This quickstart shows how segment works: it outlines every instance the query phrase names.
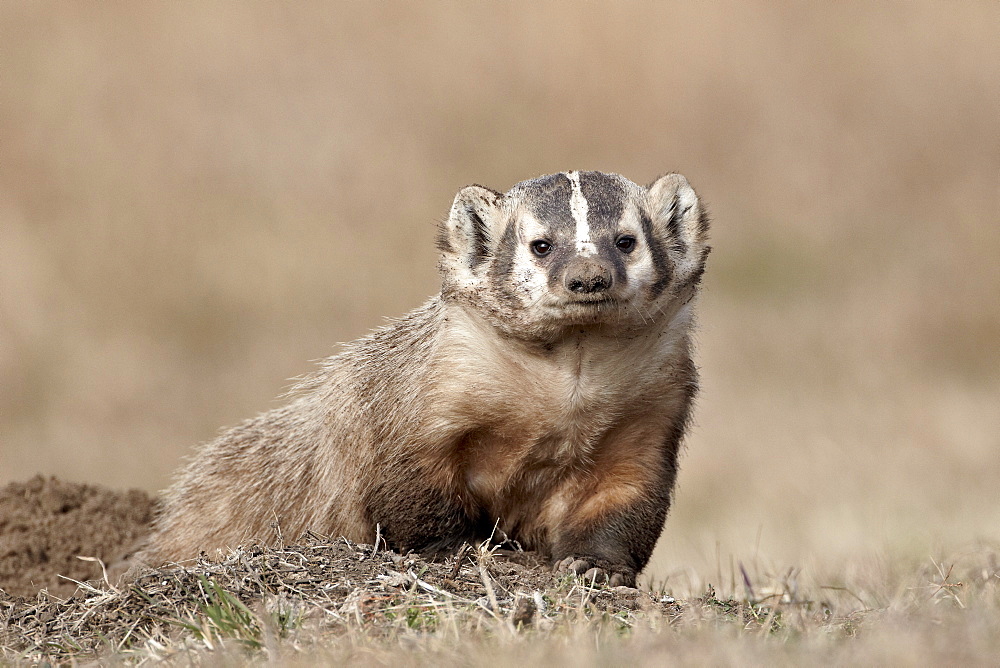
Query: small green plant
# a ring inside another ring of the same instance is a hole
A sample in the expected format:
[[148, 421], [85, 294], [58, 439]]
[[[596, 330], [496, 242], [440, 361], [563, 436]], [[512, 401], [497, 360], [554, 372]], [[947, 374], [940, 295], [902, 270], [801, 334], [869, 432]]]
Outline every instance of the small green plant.
[[436, 611], [423, 606], [409, 606], [405, 612], [407, 627], [411, 629], [433, 631], [437, 626], [438, 621]]
[[189, 621], [177, 620], [169, 620], [173, 623], [190, 631], [211, 649], [219, 640], [233, 639], [251, 649], [261, 649], [261, 623], [258, 617], [233, 594], [225, 590], [217, 583], [204, 575], [199, 574], [198, 578], [203, 598], [199, 605], [200, 618]]

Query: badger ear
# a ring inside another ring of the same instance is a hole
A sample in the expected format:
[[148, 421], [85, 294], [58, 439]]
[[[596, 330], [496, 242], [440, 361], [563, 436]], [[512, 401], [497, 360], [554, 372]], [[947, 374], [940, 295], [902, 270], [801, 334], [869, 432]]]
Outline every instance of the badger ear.
[[448, 217], [440, 226], [437, 245], [442, 254], [442, 260], [448, 271], [467, 273], [470, 279], [479, 266], [491, 256], [495, 240], [493, 233], [501, 214], [500, 207], [503, 197], [500, 193], [477, 185], [471, 185], [462, 189], [456, 196]]
[[709, 219], [699, 198], [684, 176], [672, 173], [660, 177], [647, 187], [647, 200], [654, 229], [664, 236], [666, 242], [677, 258], [678, 271], [697, 280], [704, 268], [704, 263], [710, 249], [707, 245], [709, 224]]

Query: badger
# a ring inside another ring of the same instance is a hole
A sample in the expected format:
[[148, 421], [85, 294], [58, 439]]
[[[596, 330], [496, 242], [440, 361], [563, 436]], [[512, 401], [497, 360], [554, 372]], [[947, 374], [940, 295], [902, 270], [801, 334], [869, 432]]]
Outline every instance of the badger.
[[273, 540], [275, 521], [285, 536], [313, 532], [428, 554], [441, 554], [497, 535], [548, 558], [556, 569], [633, 587], [663, 529], [677, 475], [678, 455], [699, 381], [692, 357], [693, 302], [708, 258], [708, 217], [686, 178], [672, 172], [644, 188], [617, 174], [571, 170], [522, 182], [503, 194], [475, 184], [459, 191], [438, 235], [441, 293], [404, 317], [345, 346], [296, 387], [288, 404], [240, 424], [198, 450], [165, 494], [150, 537], [137, 558], [146, 564], [180, 561], [252, 540]]

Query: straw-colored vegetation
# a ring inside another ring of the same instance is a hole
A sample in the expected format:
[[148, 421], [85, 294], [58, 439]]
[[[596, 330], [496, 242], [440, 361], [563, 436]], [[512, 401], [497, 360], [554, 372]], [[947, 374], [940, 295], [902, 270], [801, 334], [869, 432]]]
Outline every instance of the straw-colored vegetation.
[[[215, 663], [220, 644], [235, 663], [250, 640], [254, 660], [420, 663], [697, 663], [985, 663], [1000, 655], [998, 571], [1000, 450], [1000, 77], [1000, 5], [991, 2], [870, 4], [678, 3], [542, 3], [464, 4], [3, 4], [0, 16], [0, 484], [42, 473], [117, 487], [162, 488], [190, 446], [265, 408], [308, 363], [436, 292], [434, 228], [458, 188], [472, 181], [503, 189], [524, 178], [569, 168], [615, 170], [641, 182], [672, 169], [686, 174], [713, 211], [713, 247], [700, 308], [699, 356], [704, 383], [671, 517], [643, 584], [678, 599], [677, 615], [629, 611], [626, 625], [595, 603], [550, 613], [552, 626], [511, 631], [508, 604], [448, 611], [435, 629], [409, 625], [398, 606], [439, 605], [447, 599], [405, 582], [381, 608], [385, 623], [349, 616], [339, 627], [319, 613], [285, 614], [270, 594], [249, 600], [209, 568], [182, 576], [199, 593], [175, 604], [177, 644], [133, 633], [129, 652]], [[583, 585], [554, 582], [553, 601], [577, 601]], [[717, 599], [745, 606], [736, 616], [699, 600], [712, 585]]]
[[1, 639], [4, 659], [19, 661], [82, 661], [100, 657], [140, 663], [158, 659], [180, 666], [278, 662], [311, 665], [321, 658], [335, 665], [348, 662], [516, 665], [526, 660], [558, 665], [682, 662], [687, 663], [836, 661], [905, 664], [968, 663], [1000, 652], [995, 626], [1000, 610], [1000, 579], [995, 552], [980, 555], [979, 565], [956, 572], [953, 564], [933, 563], [909, 571], [873, 568], [847, 585], [804, 584], [795, 568], [775, 578], [738, 565], [736, 599], [711, 588], [681, 600], [659, 586], [643, 592], [625, 587], [608, 589], [568, 576], [558, 577], [530, 562], [525, 566], [497, 556], [481, 545], [444, 562], [432, 563], [312, 535], [303, 544], [276, 548], [246, 547], [220, 561], [152, 571], [121, 587], [85, 585], [67, 601], [41, 594], [33, 602], [3, 603]]
[[874, 568], [849, 583], [816, 586], [801, 580], [795, 568], [774, 577], [739, 564], [730, 582], [735, 598], [712, 588], [680, 600], [662, 586], [643, 591], [624, 587], [605, 588], [572, 576], [556, 576], [526, 555], [514, 562], [483, 546], [470, 547], [444, 562], [430, 562], [313, 535], [297, 546], [241, 548], [220, 560], [149, 571], [126, 585], [88, 584], [66, 601], [41, 593], [36, 600], [2, 603], [0, 637], [4, 658], [16, 661], [82, 661], [98, 658], [140, 663], [159, 659], [176, 665], [263, 662], [314, 664], [319, 658], [336, 665], [346, 662], [467, 664], [515, 665], [526, 660], [562, 665], [614, 663], [658, 664], [665, 660], [694, 663], [826, 660], [907, 663], [968, 663], [1000, 652], [994, 623], [1000, 614], [1000, 576], [994, 551], [973, 567], [956, 572], [954, 565], [934, 562], [908, 572]]

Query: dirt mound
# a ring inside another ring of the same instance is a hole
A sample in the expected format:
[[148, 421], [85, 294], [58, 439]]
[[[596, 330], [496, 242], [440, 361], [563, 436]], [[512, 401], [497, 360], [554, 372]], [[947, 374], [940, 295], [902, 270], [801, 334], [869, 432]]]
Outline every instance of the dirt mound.
[[154, 499], [138, 489], [120, 492], [96, 486], [62, 481], [52, 477], [36, 476], [28, 481], [10, 483], [0, 491], [0, 589], [13, 596], [34, 596], [40, 589], [47, 588], [50, 593], [62, 597], [70, 596], [78, 586], [57, 576], [61, 575], [81, 581], [99, 578], [103, 575], [99, 563], [81, 560], [78, 556], [95, 557], [108, 564], [120, 559], [148, 529], [153, 516]]
[[[528, 552], [501, 556], [500, 551], [469, 547], [441, 561], [426, 561], [414, 554], [401, 555], [336, 538], [307, 534], [301, 544], [279, 547], [249, 545], [236, 549], [219, 562], [202, 558], [189, 567], [174, 566], [144, 571], [126, 587], [82, 589], [65, 602], [41, 593], [35, 600], [5, 601], [0, 595], [0, 648], [7, 648], [9, 657], [39, 661], [92, 661], [104, 656], [127, 653], [136, 659], [168, 658], [182, 652], [188, 664], [191, 653], [235, 643], [246, 650], [266, 650], [272, 658], [281, 655], [275, 644], [285, 638], [308, 654], [309, 648], [332, 638], [381, 639], [398, 645], [437, 633], [506, 636], [524, 627], [550, 631], [580, 621], [610, 620], [619, 631], [631, 626], [639, 616], [655, 615], [669, 623], [682, 611], [672, 598], [628, 588], [603, 588], [571, 575], [558, 575]], [[219, 657], [201, 664], [219, 663]]]

